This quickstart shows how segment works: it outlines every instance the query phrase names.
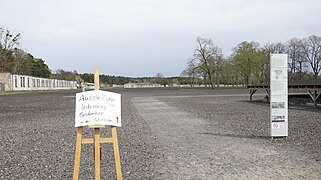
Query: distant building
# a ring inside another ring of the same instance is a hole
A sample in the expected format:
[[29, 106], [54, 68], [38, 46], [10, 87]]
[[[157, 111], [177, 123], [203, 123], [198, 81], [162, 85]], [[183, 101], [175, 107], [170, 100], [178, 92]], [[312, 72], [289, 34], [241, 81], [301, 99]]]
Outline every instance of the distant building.
[[95, 89], [95, 84], [93, 83], [87, 83], [89, 82], [85, 83], [84, 88], [87, 89], [91, 89], [91, 90]]
[[181, 86], [175, 83], [169, 83], [171, 84], [167, 84], [166, 87], [179, 87]]
[[126, 83], [128, 84], [124, 84], [124, 88], [151, 88], [164, 87], [164, 86], [159, 84], [153, 83]]
[[124, 85], [113, 84], [112, 87], [115, 88], [124, 88]]
[[25, 75], [21, 75], [8, 73], [0, 73], [0, 90], [5, 91], [27, 90], [44, 90], [73, 89], [77, 89], [77, 82], [75, 81], [70, 81], [54, 79], [35, 77]]

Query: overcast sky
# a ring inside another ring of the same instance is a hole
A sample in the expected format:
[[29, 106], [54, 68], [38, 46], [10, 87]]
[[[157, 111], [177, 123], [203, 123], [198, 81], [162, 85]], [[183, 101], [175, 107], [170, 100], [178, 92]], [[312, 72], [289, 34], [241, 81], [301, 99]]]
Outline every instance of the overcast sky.
[[81, 73], [87, 72], [92, 73], [95, 66], [99, 67], [102, 74], [137, 77], [142, 76], [155, 76], [158, 72], [168, 76], [178, 76], [185, 67], [187, 60], [191, 55], [196, 47], [196, 37], [211, 38], [215, 44], [221, 47], [225, 56], [229, 56], [235, 46], [243, 41], [256, 41], [262, 44], [276, 42], [285, 42], [293, 37], [303, 38], [312, 35], [321, 35], [321, 1], [317, 0], [112, 0], [0, 0], [0, 27], [9, 28], [13, 33], [22, 33], [21, 48], [37, 57], [44, 59], [53, 71], [60, 68], [71, 71], [76, 70]]

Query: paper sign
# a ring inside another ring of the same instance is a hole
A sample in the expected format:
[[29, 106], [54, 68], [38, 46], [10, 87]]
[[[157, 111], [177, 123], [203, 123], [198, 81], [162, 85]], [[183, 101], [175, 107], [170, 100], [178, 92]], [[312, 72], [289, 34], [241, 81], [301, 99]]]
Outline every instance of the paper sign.
[[104, 125], [121, 126], [121, 94], [105, 91], [97, 91], [90, 91], [78, 93], [76, 95], [75, 123], [75, 127], [90, 125]]

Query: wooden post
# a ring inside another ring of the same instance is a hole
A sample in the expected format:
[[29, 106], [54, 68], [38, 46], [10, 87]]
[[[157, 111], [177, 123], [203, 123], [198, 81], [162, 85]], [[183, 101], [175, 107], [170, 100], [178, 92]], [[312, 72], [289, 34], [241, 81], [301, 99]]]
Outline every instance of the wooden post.
[[[100, 127], [102, 126], [97, 126], [93, 125], [95, 126], [91, 126], [89, 127], [94, 128], [94, 149], [95, 173], [95, 180], [100, 180], [100, 161], [101, 157], [100, 152]], [[94, 88], [95, 90], [99, 90], [99, 70], [96, 66], [94, 69]], [[103, 125], [102, 127], [104, 127]]]
[[317, 100], [319, 97], [321, 93], [319, 95], [316, 89], [311, 92], [311, 90], [308, 90], [308, 92], [310, 96], [313, 101], [313, 104], [314, 108], [317, 108]]
[[100, 150], [100, 128], [94, 128], [94, 152], [95, 156], [94, 154], [95, 168], [95, 180], [100, 180], [100, 157], [101, 159]]
[[250, 101], [252, 101], [252, 98], [254, 94], [257, 90], [258, 89], [250, 89]]
[[98, 68], [96, 67], [95, 66], [94, 73], [94, 88], [95, 90], [99, 90], [99, 83], [100, 85], [99, 80], [99, 75], [100, 73]]
[[265, 90], [267, 94], [267, 102], [270, 102], [270, 98], [271, 100], [270, 95], [270, 90], [271, 89], [267, 88]]

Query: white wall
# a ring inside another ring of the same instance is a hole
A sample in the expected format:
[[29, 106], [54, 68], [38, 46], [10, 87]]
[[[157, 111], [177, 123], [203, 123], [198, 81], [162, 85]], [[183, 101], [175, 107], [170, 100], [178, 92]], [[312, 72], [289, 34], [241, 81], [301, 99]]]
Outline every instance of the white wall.
[[12, 83], [12, 90], [46, 90], [71, 89], [75, 89], [77, 88], [77, 84], [76, 81], [72, 81], [60, 80], [55, 79], [41, 78], [23, 75], [19, 75], [13, 74], [11, 75]]

